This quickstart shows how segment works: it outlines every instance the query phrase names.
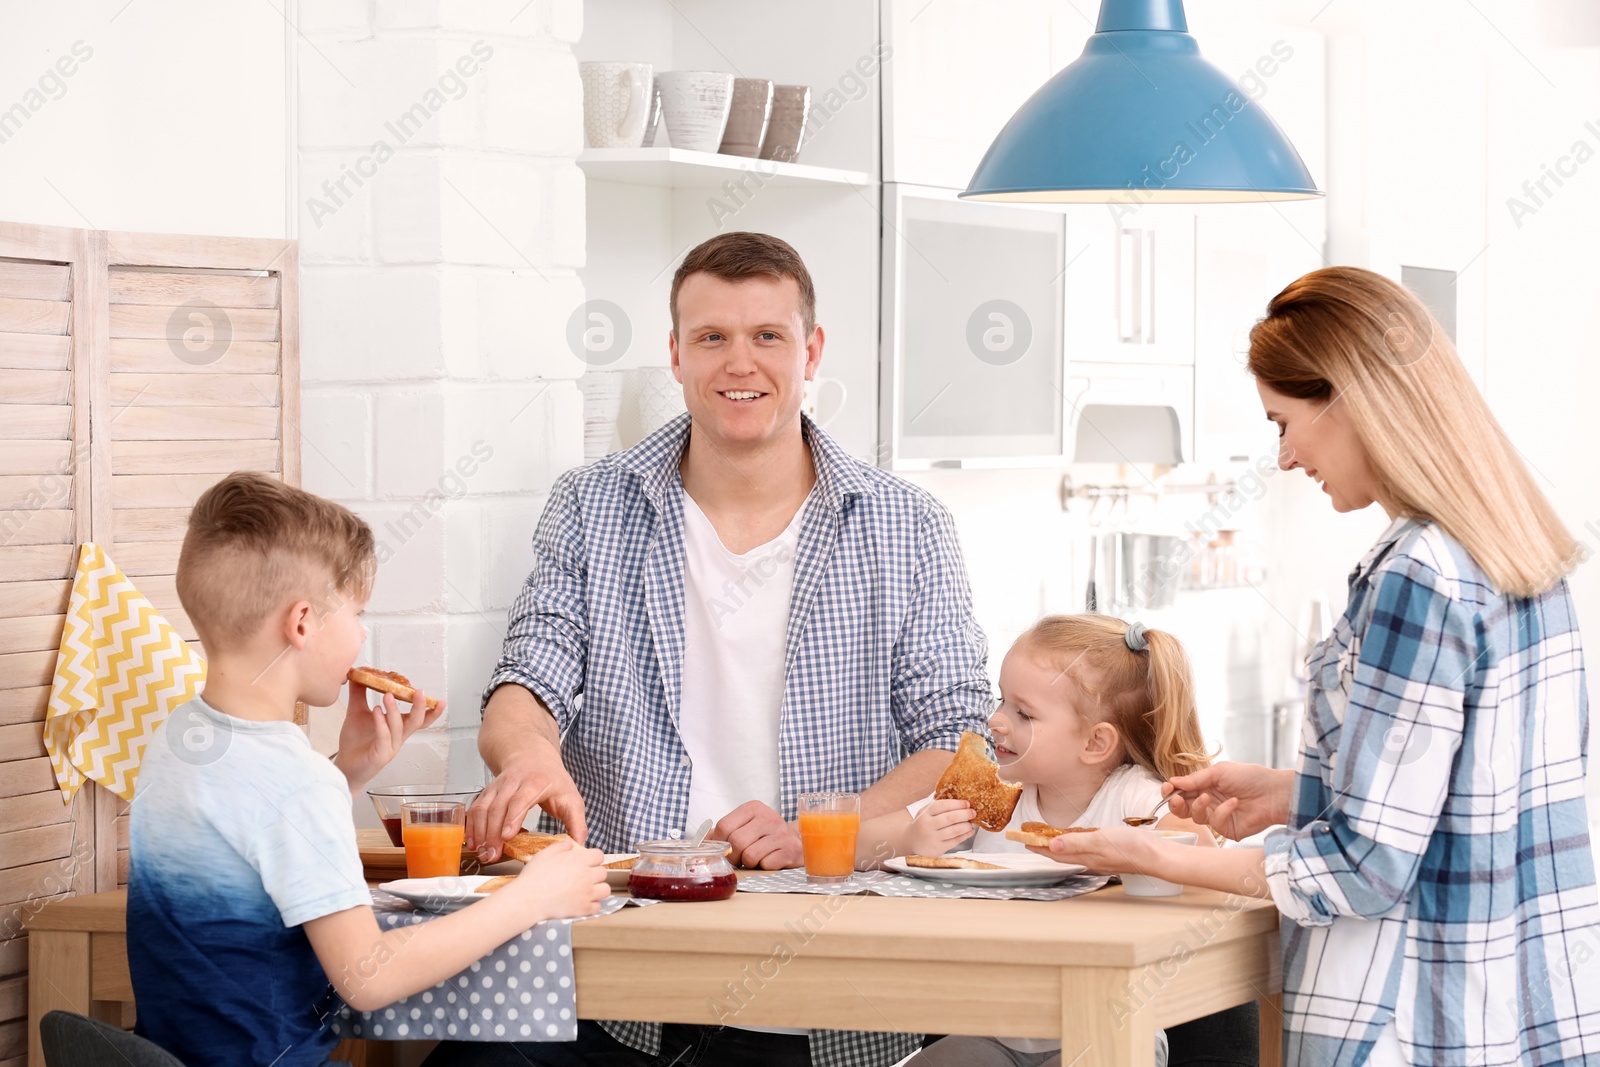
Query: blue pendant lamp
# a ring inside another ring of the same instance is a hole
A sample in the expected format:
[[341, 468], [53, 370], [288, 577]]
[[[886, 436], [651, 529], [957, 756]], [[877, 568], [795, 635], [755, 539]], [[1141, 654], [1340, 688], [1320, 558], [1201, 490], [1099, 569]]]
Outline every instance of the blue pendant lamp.
[[1010, 119], [989, 148], [961, 197], [976, 200], [1031, 203], [1210, 203], [1305, 199], [1323, 196], [1286, 135], [1227, 75], [1204, 59], [1187, 27], [1182, 0], [1102, 0], [1098, 23], [1081, 56], [1050, 79]]

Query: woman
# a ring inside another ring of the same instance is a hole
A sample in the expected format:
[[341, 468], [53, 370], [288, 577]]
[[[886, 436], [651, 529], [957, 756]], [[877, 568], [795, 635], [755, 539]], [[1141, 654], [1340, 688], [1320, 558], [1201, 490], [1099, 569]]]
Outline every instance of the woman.
[[1268, 416], [1280, 429], [1282, 470], [1301, 469], [1318, 481], [1341, 513], [1379, 503], [1394, 521], [1351, 575], [1349, 607], [1309, 660], [1312, 682], [1299, 769], [1295, 773], [1227, 762], [1171, 781], [1172, 810], [1238, 839], [1270, 827], [1262, 849], [1189, 850], [1122, 827], [1056, 839], [1051, 854], [1105, 871], [1137, 870], [1185, 883], [1274, 899], [1285, 918], [1283, 983], [1286, 1063], [1320, 1067], [1364, 1064], [1600, 1064], [1600, 936], [1584, 791], [1587, 713], [1582, 656], [1566, 574], [1580, 554], [1425, 308], [1406, 289], [1370, 271], [1339, 267], [1312, 272], [1280, 292], [1252, 333], [1249, 363]]

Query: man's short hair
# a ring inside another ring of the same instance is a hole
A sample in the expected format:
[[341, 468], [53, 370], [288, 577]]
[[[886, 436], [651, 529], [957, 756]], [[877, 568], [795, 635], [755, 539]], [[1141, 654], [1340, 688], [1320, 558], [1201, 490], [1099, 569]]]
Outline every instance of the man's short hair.
[[703, 272], [733, 282], [759, 276], [794, 279], [800, 291], [804, 336], [808, 339], [815, 325], [815, 289], [809, 272], [795, 249], [785, 241], [771, 235], [745, 231], [736, 231], [712, 237], [694, 248], [686, 256], [673, 277], [669, 299], [674, 336], [678, 329], [677, 297], [683, 281], [690, 275]]
[[375, 536], [366, 522], [342, 506], [257, 472], [234, 472], [204, 492], [191, 511], [176, 573], [176, 588], [183, 607], [210, 654], [248, 641], [271, 614], [301, 599], [312, 601], [321, 612], [335, 611], [342, 597], [367, 598], [376, 568]]

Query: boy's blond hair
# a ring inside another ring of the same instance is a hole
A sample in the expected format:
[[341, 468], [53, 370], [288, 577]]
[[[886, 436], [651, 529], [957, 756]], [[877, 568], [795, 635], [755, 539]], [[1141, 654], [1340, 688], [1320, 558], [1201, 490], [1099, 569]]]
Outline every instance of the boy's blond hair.
[[376, 564], [375, 537], [366, 522], [342, 506], [257, 472], [234, 472], [204, 492], [192, 510], [177, 569], [176, 582], [179, 599], [209, 654], [248, 642], [271, 614], [301, 599], [311, 601], [322, 614], [335, 609], [342, 597], [366, 598], [370, 592]]

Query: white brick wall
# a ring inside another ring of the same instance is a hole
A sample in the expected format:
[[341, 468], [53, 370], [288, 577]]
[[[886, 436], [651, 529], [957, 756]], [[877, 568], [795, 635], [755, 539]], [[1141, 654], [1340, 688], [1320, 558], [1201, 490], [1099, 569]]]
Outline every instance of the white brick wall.
[[[581, 87], [570, 46], [582, 32], [582, 0], [328, 0], [302, 12], [298, 104], [305, 485], [350, 505], [372, 524], [384, 557], [368, 612], [369, 654], [379, 666], [403, 671], [451, 703], [447, 721], [413, 742], [383, 780], [481, 781], [475, 742], [479, 693], [498, 654], [508, 606], [527, 574], [532, 529], [554, 477], [581, 461], [582, 402], [575, 383], [584, 366], [566, 347], [566, 318], [585, 297], [576, 273], [584, 254], [584, 181], [574, 161], [582, 146]], [[356, 804], [358, 820], [375, 826], [365, 804]]]

